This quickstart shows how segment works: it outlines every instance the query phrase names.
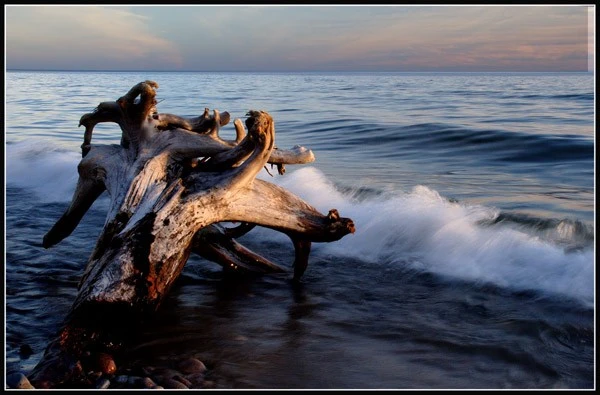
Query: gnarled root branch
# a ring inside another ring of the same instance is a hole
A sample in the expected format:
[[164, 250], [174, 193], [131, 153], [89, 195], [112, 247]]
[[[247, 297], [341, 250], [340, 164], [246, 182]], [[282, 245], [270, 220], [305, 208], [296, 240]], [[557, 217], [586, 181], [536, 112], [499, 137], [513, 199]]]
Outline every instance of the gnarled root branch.
[[[311, 151], [299, 146], [289, 150], [276, 149], [274, 121], [265, 111], [250, 111], [244, 125], [235, 119], [236, 141], [224, 141], [218, 136], [219, 128], [229, 122], [229, 113], [215, 111], [210, 116], [208, 109], [197, 119], [157, 113], [155, 94], [159, 84], [146, 80], [136, 85], [125, 95], [114, 102], [102, 102], [95, 111], [81, 117], [80, 124], [85, 126], [83, 157], [78, 167], [79, 180], [70, 206], [44, 237], [43, 246], [49, 248], [70, 235], [94, 201], [106, 190], [111, 199], [105, 224], [81, 278], [77, 295], [57, 341], [53, 342], [35, 371], [36, 377], [45, 380], [45, 372], [58, 377], [57, 368], [65, 374], [57, 380], [73, 381], [77, 375], [64, 373], [73, 366], [56, 361], [78, 361], [89, 351], [106, 350], [105, 330], [90, 322], [94, 316], [110, 321], [119, 311], [125, 317], [154, 312], [180, 274], [192, 251], [230, 270], [263, 273], [284, 272], [284, 268], [253, 252], [235, 240], [257, 226], [273, 229], [289, 236], [294, 246], [294, 280], [298, 280], [307, 268], [311, 246], [315, 242], [332, 242], [354, 232], [354, 223], [332, 209], [326, 216], [306, 202], [282, 188], [255, 177], [269, 163], [277, 166], [281, 175], [285, 164], [311, 163], [315, 158]], [[116, 122], [123, 132], [121, 145], [90, 145], [93, 127], [100, 122]], [[226, 229], [219, 223], [240, 222], [238, 227]], [[197, 158], [205, 158], [194, 166], [190, 165]], [[111, 345], [119, 341], [109, 336]]]
[[285, 269], [265, 258], [253, 252], [235, 240], [219, 225], [213, 225], [202, 229], [194, 236], [192, 251], [206, 259], [214, 262], [220, 265], [228, 271], [262, 273], [271, 273], [286, 272]]

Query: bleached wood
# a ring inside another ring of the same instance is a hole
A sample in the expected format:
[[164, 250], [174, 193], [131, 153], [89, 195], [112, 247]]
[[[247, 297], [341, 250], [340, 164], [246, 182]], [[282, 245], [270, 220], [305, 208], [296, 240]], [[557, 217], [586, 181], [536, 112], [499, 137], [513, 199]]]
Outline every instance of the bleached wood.
[[[82, 159], [78, 166], [79, 178], [71, 203], [61, 217], [44, 237], [43, 246], [48, 249], [70, 235], [96, 199], [106, 190], [110, 202], [104, 226], [81, 276], [77, 294], [64, 325], [33, 373], [33, 380], [41, 381], [49, 375], [55, 375], [65, 356], [78, 359], [89, 347], [99, 347], [96, 334], [104, 332], [87, 321], [125, 319], [156, 310], [179, 276], [192, 252], [231, 270], [264, 273], [285, 272], [285, 268], [248, 249], [236, 240], [256, 226], [266, 227], [288, 235], [294, 247], [294, 280], [299, 280], [308, 265], [311, 242], [332, 242], [354, 232], [354, 223], [348, 218], [341, 218], [334, 208], [324, 215], [306, 202], [283, 188], [255, 177], [268, 164], [277, 166], [280, 174], [284, 174], [284, 165], [309, 163], [315, 160], [313, 152], [299, 145], [287, 150], [275, 148], [275, 128], [273, 119], [266, 111], [249, 111], [244, 125], [240, 119], [235, 119], [236, 140], [224, 140], [219, 137], [219, 129], [230, 121], [229, 113], [206, 109], [197, 119], [157, 113], [155, 96], [158, 83], [147, 81], [135, 85], [129, 92], [114, 102], [102, 102], [94, 112], [82, 116], [80, 122], [85, 128]], [[94, 126], [101, 122], [117, 123], [122, 131], [121, 145], [97, 145], [91, 143]], [[241, 222], [237, 228], [224, 228], [220, 223]]]

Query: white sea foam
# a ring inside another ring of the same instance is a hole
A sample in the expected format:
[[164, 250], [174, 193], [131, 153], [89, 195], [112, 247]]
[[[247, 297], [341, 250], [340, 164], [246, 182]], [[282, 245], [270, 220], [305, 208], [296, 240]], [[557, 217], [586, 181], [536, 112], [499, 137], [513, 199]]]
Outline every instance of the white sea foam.
[[320, 171], [313, 167], [305, 167], [277, 178], [276, 183], [297, 194], [325, 214], [330, 208], [337, 208], [341, 216], [353, 218], [357, 232], [333, 243], [315, 244], [312, 250], [318, 253], [357, 258], [378, 265], [401, 265], [454, 278], [482, 283], [487, 282], [517, 290], [536, 290], [575, 298], [593, 306], [594, 292], [594, 253], [592, 248], [567, 253], [564, 247], [539, 237], [533, 228], [529, 233], [526, 229], [500, 224], [485, 226], [499, 214], [498, 209], [452, 202], [425, 186], [418, 186], [408, 192], [398, 192], [393, 195], [357, 202], [337, 191], [333, 185]]
[[[490, 282], [499, 286], [522, 290], [535, 290], [577, 298], [585, 303], [593, 304], [594, 292], [594, 253], [592, 247], [571, 252], [565, 252], [564, 245], [539, 237], [535, 230], [504, 225], [485, 226], [481, 223], [492, 220], [500, 213], [494, 208], [452, 202], [426, 186], [418, 186], [409, 191], [401, 191], [357, 201], [337, 190], [321, 171], [314, 167], [308, 166], [293, 170], [282, 176], [271, 177], [263, 171], [258, 177], [279, 185], [296, 194], [323, 213], [335, 207], [341, 216], [352, 218], [356, 227], [356, 232], [332, 243], [314, 243], [312, 253], [357, 258], [370, 264], [391, 266], [401, 269], [421, 270], [458, 279], [476, 282]], [[27, 141], [6, 146], [6, 184], [31, 190], [43, 202], [70, 201], [77, 181], [77, 165], [80, 160], [79, 154], [49, 144], [39, 145]], [[569, 233], [560, 228], [562, 243]]]
[[81, 158], [80, 153], [69, 151], [53, 143], [44, 141], [40, 142], [22, 141], [6, 146], [5, 168], [6, 172], [6, 185], [26, 188], [37, 195], [42, 202], [57, 202], [70, 201], [78, 179], [77, 166]]

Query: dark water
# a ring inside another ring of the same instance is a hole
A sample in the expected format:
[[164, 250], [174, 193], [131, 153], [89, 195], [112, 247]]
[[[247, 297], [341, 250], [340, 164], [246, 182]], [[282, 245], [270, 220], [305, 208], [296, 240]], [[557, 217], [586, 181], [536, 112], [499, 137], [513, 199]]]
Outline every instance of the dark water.
[[[208, 106], [243, 119], [249, 109], [265, 109], [276, 119], [276, 146], [286, 149], [298, 144], [313, 150], [317, 159], [310, 165], [288, 166], [285, 176], [261, 176], [297, 194], [322, 212], [335, 208], [355, 221], [357, 232], [333, 243], [313, 245], [308, 269], [300, 285], [291, 284], [289, 274], [256, 277], [228, 277], [218, 265], [193, 256], [151, 325], [146, 326], [129, 358], [150, 363], [163, 356], [186, 355], [201, 357], [213, 371], [220, 388], [370, 388], [374, 389], [501, 388], [595, 388], [594, 149], [594, 76], [587, 74], [383, 74], [153, 73], [6, 73], [6, 372], [32, 370], [74, 300], [77, 283], [103, 225], [109, 203], [106, 195], [97, 201], [71, 236], [47, 251], [40, 246], [43, 236], [67, 208], [76, 182], [83, 128], [76, 128], [80, 117], [101, 102], [118, 98], [137, 82], [150, 78], [160, 83], [158, 111], [197, 116]], [[241, 238], [242, 243], [289, 268], [294, 251], [287, 237], [261, 228]], [[118, 143], [121, 135], [116, 126], [103, 124], [95, 128], [94, 143]], [[33, 355], [18, 352], [23, 344], [31, 346]], [[233, 125], [227, 125], [221, 133], [234, 135]]]

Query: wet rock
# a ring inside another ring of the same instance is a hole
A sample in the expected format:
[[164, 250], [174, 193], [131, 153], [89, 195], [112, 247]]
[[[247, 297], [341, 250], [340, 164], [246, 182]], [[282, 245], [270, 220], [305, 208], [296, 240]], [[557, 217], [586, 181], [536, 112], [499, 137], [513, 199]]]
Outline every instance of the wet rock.
[[22, 344], [21, 347], [20, 345], [19, 354], [22, 359], [26, 359], [30, 357], [33, 353], [33, 351], [31, 347], [27, 344]]
[[193, 384], [189, 387], [191, 388], [201, 388], [202, 385], [205, 379], [205, 374], [203, 373], [195, 373], [191, 374], [186, 376], [186, 378]]
[[138, 376], [129, 376], [127, 381], [128, 385], [133, 387], [141, 385], [143, 378]]
[[171, 378], [180, 382], [185, 385], [189, 388], [192, 386], [192, 383], [184, 377], [180, 375], [176, 375]]
[[164, 367], [156, 367], [152, 372], [152, 376], [157, 377], [162, 377], [166, 379], [172, 378], [176, 375], [180, 374], [179, 372], [173, 369], [168, 368]]
[[210, 380], [207, 380], [203, 382], [202, 387], [202, 388], [209, 389], [217, 387], [215, 382]]
[[182, 373], [186, 374], [199, 373], [204, 373], [207, 369], [203, 362], [195, 358], [187, 358], [179, 363], [177, 367]]
[[166, 379], [161, 382], [162, 385], [167, 389], [188, 389], [188, 387], [182, 383], [176, 380], [172, 379]]
[[130, 376], [124, 375], [119, 375], [114, 378], [114, 381], [120, 384], [127, 384], [129, 377]]
[[157, 384], [149, 377], [144, 377], [141, 381], [140, 383], [142, 387], [147, 389], [151, 389], [157, 386]]
[[96, 365], [99, 370], [103, 373], [108, 375], [116, 373], [116, 365], [113, 359], [109, 354], [103, 353], [99, 353], [96, 357]]
[[111, 383], [110, 380], [109, 380], [105, 378], [101, 378], [97, 380], [95, 387], [97, 389], [105, 389], [109, 388]]
[[29, 381], [26, 376], [21, 373], [14, 373], [7, 376], [6, 379], [6, 384], [9, 388], [14, 389], [34, 389], [34, 387]]

